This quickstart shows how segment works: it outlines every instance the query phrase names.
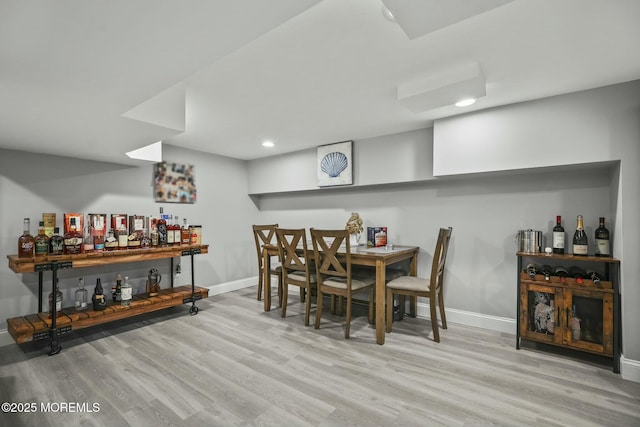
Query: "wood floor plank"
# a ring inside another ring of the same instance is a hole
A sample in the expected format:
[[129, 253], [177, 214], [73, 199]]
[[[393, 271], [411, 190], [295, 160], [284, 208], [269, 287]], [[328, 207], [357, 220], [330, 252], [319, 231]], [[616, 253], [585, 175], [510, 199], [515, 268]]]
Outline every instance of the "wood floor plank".
[[542, 351], [534, 346], [516, 351], [514, 336], [452, 324], [441, 332], [441, 343], [433, 342], [429, 320], [408, 318], [395, 323], [383, 347], [376, 344], [374, 327], [368, 324], [365, 313], [354, 313], [349, 341], [344, 339], [344, 317], [325, 312], [320, 330], [303, 325], [304, 307], [297, 298], [289, 298], [286, 318], [281, 318], [279, 307], [264, 313], [262, 301], [256, 301], [254, 287], [198, 300], [199, 315], [189, 316], [187, 304], [125, 321], [79, 331], [62, 338], [62, 353], [49, 357], [40, 351], [44, 341], [0, 347], [0, 400], [11, 402], [97, 402], [101, 410], [96, 413], [58, 413], [0, 414], [0, 426], [56, 426], [60, 425], [107, 426], [251, 426], [255, 425], [292, 426], [425, 426], [492, 426], [640, 426], [640, 384], [622, 380], [604, 360], [584, 360], [562, 352]]

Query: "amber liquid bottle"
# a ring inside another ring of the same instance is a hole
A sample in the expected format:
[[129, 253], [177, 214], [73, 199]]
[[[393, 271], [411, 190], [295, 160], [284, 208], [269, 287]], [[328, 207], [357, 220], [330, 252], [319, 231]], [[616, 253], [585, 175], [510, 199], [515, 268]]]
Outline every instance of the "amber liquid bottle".
[[54, 232], [49, 241], [49, 254], [54, 255], [64, 255], [64, 241], [63, 237], [59, 235], [59, 227], [55, 227]]
[[30, 218], [24, 218], [23, 225], [23, 234], [19, 237], [18, 242], [18, 258], [33, 258], [34, 252], [35, 241], [33, 236], [29, 234], [30, 224]]
[[191, 235], [190, 230], [187, 223], [187, 219], [183, 217], [183, 226], [181, 230], [181, 241], [182, 245], [189, 245], [191, 242]]
[[167, 232], [168, 234], [167, 226], [167, 222], [164, 216], [162, 207], [160, 207], [160, 216], [157, 221], [158, 244], [158, 246], [167, 246]]
[[79, 254], [82, 252], [82, 248], [83, 238], [82, 233], [78, 229], [76, 222], [76, 218], [73, 216], [70, 220], [69, 232], [64, 234], [64, 250], [65, 254]]
[[44, 221], [39, 221], [38, 235], [34, 239], [34, 250], [36, 258], [45, 258], [49, 251], [49, 237], [45, 233]]

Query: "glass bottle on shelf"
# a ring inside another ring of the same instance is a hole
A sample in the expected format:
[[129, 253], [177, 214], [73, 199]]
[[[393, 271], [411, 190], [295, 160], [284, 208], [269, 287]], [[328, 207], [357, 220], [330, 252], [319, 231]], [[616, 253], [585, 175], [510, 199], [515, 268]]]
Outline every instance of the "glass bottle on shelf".
[[140, 242], [141, 249], [142, 248], [150, 248], [151, 246], [151, 238], [149, 235], [147, 228], [142, 229], [142, 236]]
[[55, 227], [54, 232], [49, 241], [49, 254], [54, 255], [64, 255], [64, 241], [63, 237], [59, 233], [59, 227]]
[[49, 250], [49, 238], [45, 232], [44, 221], [39, 221], [38, 234], [34, 239], [34, 251], [36, 258], [40, 258], [44, 257], [48, 254]]
[[62, 314], [61, 310], [63, 305], [63, 295], [59, 288], [59, 281], [60, 280], [56, 279], [55, 291], [50, 293], [48, 298], [49, 300], [49, 318], [51, 318], [53, 313], [53, 309], [54, 299], [55, 298], [55, 301], [56, 317], [60, 317]]
[[589, 279], [593, 281], [594, 285], [599, 286], [601, 283], [601, 278], [598, 272], [592, 269], [587, 269], [586, 274], [588, 279]]
[[24, 218], [23, 223], [23, 233], [18, 239], [18, 258], [33, 258], [34, 254], [34, 246], [35, 242], [34, 238], [30, 233], [30, 218]]
[[118, 250], [127, 250], [128, 246], [129, 237], [125, 220], [124, 218], [121, 218], [121, 221], [117, 228]]
[[183, 225], [181, 231], [181, 241], [182, 245], [189, 245], [191, 241], [190, 229], [187, 223], [187, 219], [183, 217]]
[[577, 225], [576, 230], [574, 234], [573, 241], [573, 255], [582, 256], [588, 256], [588, 239], [586, 234], [584, 230], [583, 221], [582, 215], [577, 215]]
[[160, 215], [157, 221], [158, 246], [167, 246], [167, 222], [164, 216], [162, 207], [160, 207]]
[[132, 286], [127, 275], [125, 278], [123, 285], [122, 283], [121, 292], [121, 305], [125, 306], [129, 306], [131, 304], [132, 298]]
[[173, 215], [168, 215], [166, 219], [167, 223], [166, 230], [167, 228], [167, 245], [172, 246], [174, 245], [174, 232]]
[[83, 252], [94, 252], [94, 237], [93, 232], [94, 230], [92, 225], [90, 222], [90, 218], [88, 218], [84, 231], [83, 236]]
[[122, 277], [120, 273], [118, 273], [114, 284], [112, 287], [112, 297], [114, 302], [121, 302], [121, 295], [122, 281]]
[[179, 217], [175, 215], [172, 228], [173, 235], [174, 245], [181, 245], [182, 241], [181, 231], [181, 227], [179, 224]]
[[118, 240], [113, 229], [109, 229], [109, 230], [105, 239], [105, 250], [110, 251], [112, 251], [118, 249]]
[[75, 292], [75, 310], [86, 310], [87, 306], [88, 294], [87, 290], [85, 288], [84, 280], [81, 276], [79, 279], [79, 288]]
[[97, 278], [96, 286], [93, 294], [92, 299], [93, 309], [96, 311], [100, 311], [105, 309], [107, 305], [106, 299], [104, 293], [101, 283], [101, 279]]
[[82, 234], [78, 230], [75, 217], [71, 217], [70, 220], [69, 230], [64, 236], [64, 250], [65, 254], [78, 254], [82, 252], [82, 247], [83, 239]]
[[605, 226], [605, 217], [599, 217], [599, 227], [595, 231], [595, 240], [596, 244], [595, 249], [595, 256], [611, 256], [610, 247], [610, 237], [609, 230]]
[[556, 225], [553, 229], [553, 254], [564, 254], [565, 240], [565, 233], [564, 229], [561, 224], [561, 217], [559, 214], [556, 218]]

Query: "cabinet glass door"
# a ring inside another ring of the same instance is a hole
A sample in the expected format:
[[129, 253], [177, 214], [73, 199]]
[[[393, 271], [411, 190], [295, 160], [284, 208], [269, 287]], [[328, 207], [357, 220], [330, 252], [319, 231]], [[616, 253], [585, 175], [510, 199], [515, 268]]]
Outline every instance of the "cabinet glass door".
[[562, 332], [559, 321], [560, 307], [563, 306], [563, 296], [561, 288], [527, 283], [523, 283], [521, 290], [520, 336], [524, 337], [550, 343], [562, 343]]
[[565, 343], [571, 346], [600, 353], [612, 354], [613, 294], [603, 292], [566, 289], [565, 294], [565, 302], [566, 306], [565, 315]]

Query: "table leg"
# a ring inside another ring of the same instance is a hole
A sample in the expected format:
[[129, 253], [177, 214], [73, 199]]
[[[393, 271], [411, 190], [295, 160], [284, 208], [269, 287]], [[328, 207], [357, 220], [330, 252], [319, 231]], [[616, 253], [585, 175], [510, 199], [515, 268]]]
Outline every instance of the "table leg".
[[263, 276], [264, 296], [264, 311], [270, 311], [271, 305], [271, 268], [270, 266], [271, 258], [266, 248], [263, 252], [263, 270], [264, 278]]
[[376, 340], [378, 344], [383, 345], [385, 342], [385, 329], [386, 321], [385, 317], [386, 297], [385, 293], [386, 273], [386, 263], [382, 260], [378, 259], [376, 262], [376, 314], [375, 318], [376, 330]]
[[[417, 275], [417, 251], [411, 258], [409, 274], [412, 276], [416, 277]], [[417, 315], [417, 297], [412, 296], [411, 298], [410, 296], [410, 315], [415, 318]]]

